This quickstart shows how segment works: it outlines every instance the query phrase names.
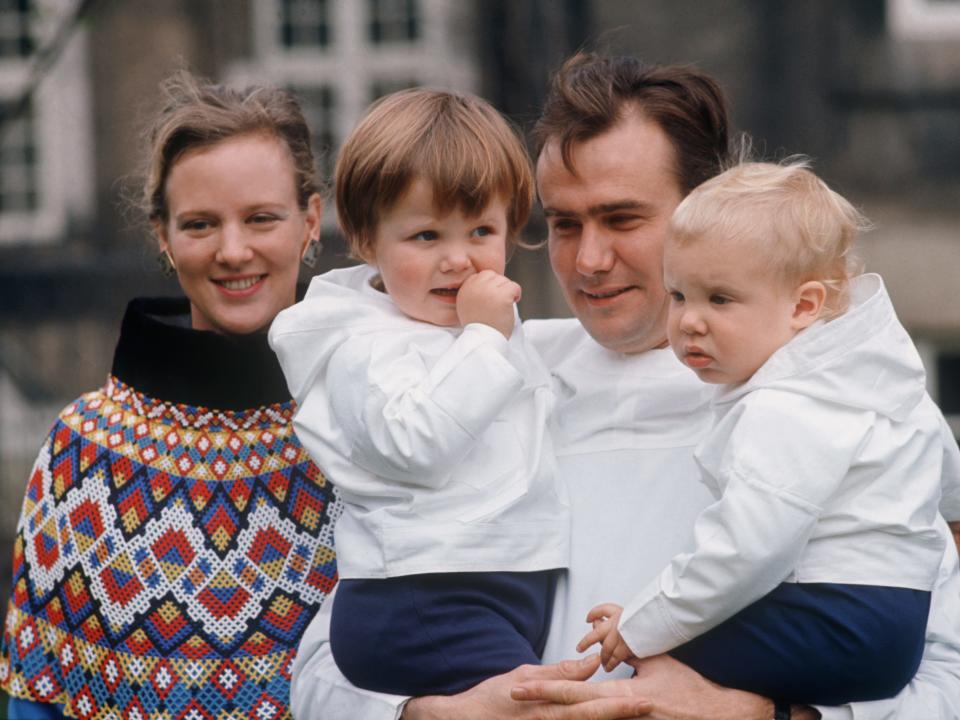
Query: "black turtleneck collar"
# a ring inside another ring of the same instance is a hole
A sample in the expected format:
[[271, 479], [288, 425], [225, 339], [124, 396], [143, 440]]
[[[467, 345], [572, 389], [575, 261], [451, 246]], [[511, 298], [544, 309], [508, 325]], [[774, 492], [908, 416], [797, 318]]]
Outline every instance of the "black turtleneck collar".
[[266, 331], [240, 336], [229, 336], [207, 331], [194, 330], [189, 327], [190, 309], [188, 300], [169, 298], [158, 299], [138, 298], [130, 302], [125, 313], [112, 367], [112, 375], [146, 396], [167, 402], [223, 410], [241, 410], [290, 401], [290, 395], [276, 356], [268, 345]]

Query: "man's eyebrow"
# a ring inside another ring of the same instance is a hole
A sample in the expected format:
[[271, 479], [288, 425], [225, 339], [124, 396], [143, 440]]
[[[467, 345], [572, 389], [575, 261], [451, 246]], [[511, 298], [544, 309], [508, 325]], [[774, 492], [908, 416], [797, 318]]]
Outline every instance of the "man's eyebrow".
[[[588, 207], [586, 213], [589, 216], [594, 216], [607, 214], [625, 210], [634, 210], [642, 212], [652, 212], [653, 207], [651, 204], [635, 200], [628, 200], [624, 199], [600, 204]], [[545, 217], [577, 217], [580, 213], [559, 208], [545, 207], [543, 211]]]
[[649, 203], [636, 200], [621, 200], [608, 203], [603, 203], [589, 208], [588, 213], [592, 215], [602, 214], [606, 214], [623, 210], [638, 210], [646, 212], [651, 211], [652, 207]]

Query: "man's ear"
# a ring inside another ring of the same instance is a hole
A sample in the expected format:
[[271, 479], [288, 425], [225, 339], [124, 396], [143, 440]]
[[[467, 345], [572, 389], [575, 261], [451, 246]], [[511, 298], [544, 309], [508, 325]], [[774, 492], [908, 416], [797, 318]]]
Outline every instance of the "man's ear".
[[793, 298], [794, 306], [791, 324], [794, 330], [798, 331], [806, 328], [818, 319], [823, 311], [827, 292], [826, 287], [821, 281], [806, 281], [795, 289]]

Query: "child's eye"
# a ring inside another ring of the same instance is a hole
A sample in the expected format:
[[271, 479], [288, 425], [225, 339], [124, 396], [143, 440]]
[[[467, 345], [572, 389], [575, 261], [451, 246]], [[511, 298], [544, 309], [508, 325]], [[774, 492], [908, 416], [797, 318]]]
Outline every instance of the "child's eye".
[[671, 299], [675, 302], [680, 303], [684, 301], [684, 296], [681, 292], [677, 291], [671, 291], [670, 293]]
[[474, 229], [472, 233], [474, 237], [485, 237], [494, 233], [493, 229], [487, 226], [482, 226]]
[[719, 295], [711, 295], [710, 300], [711, 304], [724, 305], [730, 302], [729, 298]]
[[412, 236], [412, 239], [417, 240], [428, 241], [432, 241], [438, 239], [438, 233], [435, 231], [429, 230], [425, 230], [417, 233]]

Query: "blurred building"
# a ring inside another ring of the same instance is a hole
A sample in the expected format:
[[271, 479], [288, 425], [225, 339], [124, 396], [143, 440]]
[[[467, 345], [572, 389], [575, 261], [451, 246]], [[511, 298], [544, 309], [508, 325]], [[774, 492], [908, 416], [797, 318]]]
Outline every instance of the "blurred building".
[[[860, 248], [868, 268], [884, 274], [900, 314], [926, 356], [931, 389], [960, 432], [960, 304], [951, 299], [960, 270], [960, 0], [499, 0], [1, 0], [0, 5], [0, 375], [0, 591], [6, 591], [8, 547], [29, 466], [51, 420], [66, 401], [104, 382], [125, 301], [133, 295], [174, 293], [177, 285], [155, 272], [155, 248], [137, 215], [123, 209], [122, 194], [136, 191], [135, 175], [144, 145], [137, 132], [155, 101], [158, 80], [179, 67], [229, 82], [266, 81], [296, 90], [313, 124], [321, 172], [328, 176], [335, 149], [370, 101], [389, 91], [421, 83], [482, 93], [524, 127], [537, 116], [551, 68], [582, 45], [636, 54], [650, 62], [693, 62], [721, 79], [729, 93], [738, 129], [750, 132], [767, 158], [806, 152], [829, 182], [863, 208], [877, 226]], [[523, 283], [525, 316], [566, 314], [542, 251], [518, 254], [510, 269]], [[325, 266], [345, 263], [333, 223], [325, 229]], [[533, 221], [528, 240], [542, 239], [542, 223]]]
[[899, 314], [924, 356], [930, 389], [960, 436], [960, 304], [951, 301], [960, 268], [960, 0], [821, 0], [799, 3], [788, 0], [753, 0], [642, 2], [608, 0], [590, 3], [596, 32], [614, 27], [610, 45], [656, 62], [693, 62], [720, 78], [729, 94], [737, 127], [752, 134], [759, 153], [770, 159], [801, 152], [813, 158], [816, 170], [867, 214], [876, 228], [862, 239], [859, 250], [867, 269], [883, 274]]

